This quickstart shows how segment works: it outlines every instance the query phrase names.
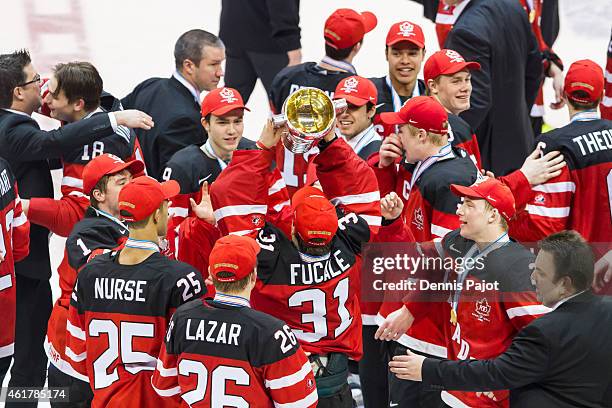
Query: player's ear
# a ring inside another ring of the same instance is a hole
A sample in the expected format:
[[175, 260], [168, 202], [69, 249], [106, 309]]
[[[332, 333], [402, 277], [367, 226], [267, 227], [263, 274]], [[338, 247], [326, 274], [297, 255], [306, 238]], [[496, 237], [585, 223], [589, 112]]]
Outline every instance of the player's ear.
[[95, 200], [99, 203], [104, 202], [105, 198], [105, 193], [104, 193], [100, 190], [96, 188], [96, 189], [93, 190], [91, 195], [92, 195]]

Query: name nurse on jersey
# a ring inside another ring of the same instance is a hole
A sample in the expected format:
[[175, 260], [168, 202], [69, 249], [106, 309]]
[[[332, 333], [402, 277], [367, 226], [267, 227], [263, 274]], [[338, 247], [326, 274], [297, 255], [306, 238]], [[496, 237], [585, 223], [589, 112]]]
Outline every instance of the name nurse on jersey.
[[127, 280], [119, 278], [96, 277], [95, 282], [94, 299], [116, 300], [142, 302], [146, 302], [144, 295], [145, 288], [147, 284], [147, 281], [141, 280]]

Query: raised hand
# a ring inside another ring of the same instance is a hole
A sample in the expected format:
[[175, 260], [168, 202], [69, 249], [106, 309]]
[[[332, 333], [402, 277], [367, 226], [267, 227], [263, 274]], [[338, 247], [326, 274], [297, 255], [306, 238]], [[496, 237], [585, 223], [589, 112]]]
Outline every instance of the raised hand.
[[192, 211], [198, 218], [211, 224], [215, 224], [215, 220], [214, 213], [208, 188], [208, 182], [206, 181], [202, 184], [201, 191], [201, 197], [200, 203], [196, 203], [194, 199], [190, 197], [190, 202]]
[[402, 213], [404, 206], [403, 202], [395, 192], [391, 192], [384, 197], [380, 200], [381, 208], [381, 215], [387, 220], [393, 220], [399, 217]]
[[397, 159], [402, 157], [403, 153], [403, 149], [402, 144], [399, 138], [396, 134], [390, 134], [389, 136], [385, 137], [381, 145], [379, 152], [380, 152], [379, 161], [379, 167], [383, 168], [388, 166], [394, 163]]

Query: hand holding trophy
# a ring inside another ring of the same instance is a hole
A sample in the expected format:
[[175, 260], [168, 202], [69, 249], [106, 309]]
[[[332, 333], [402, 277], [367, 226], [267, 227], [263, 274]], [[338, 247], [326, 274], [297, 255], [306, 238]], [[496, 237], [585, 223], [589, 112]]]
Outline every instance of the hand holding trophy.
[[344, 99], [331, 100], [327, 94], [318, 88], [306, 87], [293, 92], [285, 101], [282, 108], [282, 113], [273, 117], [274, 126], [279, 127], [286, 124], [288, 131], [282, 135], [281, 139], [285, 147], [294, 153], [305, 153], [313, 147], [328, 133], [333, 130], [336, 116], [346, 110], [347, 104]]

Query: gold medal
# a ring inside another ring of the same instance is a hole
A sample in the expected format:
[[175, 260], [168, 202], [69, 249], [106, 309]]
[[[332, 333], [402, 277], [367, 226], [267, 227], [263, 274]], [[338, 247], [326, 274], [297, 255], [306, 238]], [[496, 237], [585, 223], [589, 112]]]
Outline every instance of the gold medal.
[[450, 315], [450, 322], [454, 325], [458, 324], [457, 323], [457, 314], [454, 308], [451, 308]]

